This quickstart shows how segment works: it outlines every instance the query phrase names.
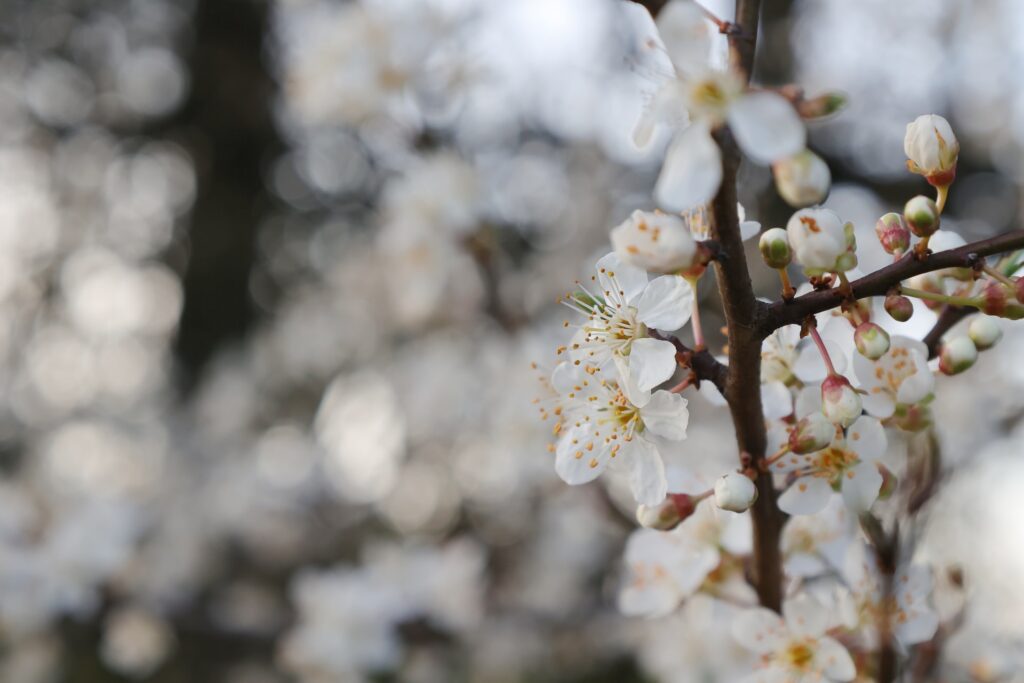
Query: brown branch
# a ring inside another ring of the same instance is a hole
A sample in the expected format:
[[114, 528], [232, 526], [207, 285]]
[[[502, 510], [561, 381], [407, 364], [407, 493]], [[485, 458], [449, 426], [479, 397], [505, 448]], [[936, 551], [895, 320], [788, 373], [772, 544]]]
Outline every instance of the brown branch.
[[689, 365], [695, 374], [698, 381], [710, 381], [724, 394], [728, 370], [727, 366], [720, 362], [706, 349], [695, 351], [687, 346], [676, 337], [660, 333], [656, 330], [649, 330], [648, 334], [653, 338], [668, 341], [675, 346], [678, 354], [688, 359]]
[[[979, 241], [954, 249], [931, 254], [923, 259], [917, 259], [911, 254], [890, 265], [853, 282], [852, 290], [854, 299], [885, 295], [889, 290], [903, 281], [914, 276], [947, 268], [971, 267], [981, 258], [1010, 251], [1024, 247], [1024, 230], [1015, 230], [995, 237]], [[791, 324], [798, 324], [808, 316], [838, 307], [844, 298], [837, 288], [809, 293], [789, 301], [776, 302], [769, 306], [763, 321], [762, 334], [766, 335], [780, 327]]]
[[945, 306], [939, 316], [938, 319], [932, 328], [923, 339], [924, 344], [928, 347], [929, 359], [937, 357], [942, 336], [960, 321], [972, 314], [978, 312], [974, 309], [965, 307]]
[[634, 0], [632, 1], [647, 8], [651, 15], [656, 18], [661, 10], [668, 4], [668, 0]]
[[[740, 161], [739, 151], [730, 132], [725, 128], [714, 135], [722, 151], [723, 176], [721, 186], [713, 202], [713, 236], [720, 244], [723, 258], [716, 260], [714, 266], [728, 330], [729, 362], [723, 394], [728, 402], [740, 451], [749, 454], [752, 468], [759, 473], [756, 483], [759, 495], [752, 509], [754, 554], [754, 582], [762, 605], [777, 610], [781, 607], [783, 582], [780, 537], [785, 516], [777, 507], [777, 493], [770, 473], [760, 471], [760, 464], [765, 458], [767, 439], [759, 388], [764, 307], [754, 295], [737, 216], [736, 177]], [[729, 37], [731, 68], [749, 78], [753, 65], [755, 43], [748, 37], [757, 35], [760, 0], [736, 0], [736, 21], [740, 31]]]

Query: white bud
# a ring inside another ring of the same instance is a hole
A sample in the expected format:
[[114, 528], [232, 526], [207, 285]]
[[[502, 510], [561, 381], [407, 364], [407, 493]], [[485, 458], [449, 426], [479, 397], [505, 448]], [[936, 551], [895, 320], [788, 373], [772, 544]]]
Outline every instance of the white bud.
[[801, 209], [794, 214], [787, 223], [787, 230], [795, 258], [809, 274], [818, 274], [837, 270], [842, 261], [848, 261], [848, 235], [844, 224], [832, 210], [820, 208]]
[[681, 217], [656, 211], [648, 212], [636, 210], [631, 216], [611, 231], [611, 241], [616, 252], [623, 261], [651, 272], [672, 273], [692, 267], [698, 254], [698, 248], [686, 221]]
[[968, 336], [958, 336], [943, 342], [939, 356], [939, 368], [944, 374], [955, 375], [968, 369], [977, 361], [978, 351], [973, 341]]
[[754, 483], [744, 474], [737, 472], [731, 472], [718, 479], [714, 487], [715, 500], [718, 507], [734, 512], [742, 512], [750, 508], [757, 499], [758, 493]]
[[792, 250], [789, 244], [787, 231], [781, 228], [771, 228], [762, 234], [759, 241], [759, 249], [766, 264], [770, 267], [776, 269], [784, 268], [792, 261]]
[[904, 149], [908, 159], [908, 168], [913, 172], [924, 176], [932, 185], [939, 186], [949, 185], [954, 180], [959, 149], [959, 143], [949, 123], [945, 118], [935, 115], [922, 115], [907, 126], [904, 144]]
[[830, 445], [836, 433], [835, 427], [822, 413], [814, 412], [799, 420], [790, 434], [788, 444], [791, 451], [797, 454], [805, 454], [820, 450]]
[[643, 527], [666, 531], [674, 528], [693, 513], [697, 504], [702, 498], [683, 494], [669, 493], [661, 503], [651, 506], [639, 504], [636, 514], [637, 520]]
[[1003, 332], [998, 322], [989, 316], [979, 315], [973, 318], [970, 323], [968, 329], [968, 334], [978, 350], [987, 350], [996, 344], [1003, 337]]
[[806, 149], [793, 156], [773, 164], [772, 168], [776, 187], [779, 194], [787, 203], [796, 208], [805, 207], [821, 203], [828, 193], [831, 182], [831, 175], [828, 165], [817, 155]]
[[862, 404], [860, 396], [845, 377], [838, 375], [829, 375], [823, 382], [821, 386], [822, 396], [822, 407], [823, 413], [828, 420], [845, 428], [850, 426], [862, 414]]
[[854, 337], [855, 345], [859, 353], [869, 359], [876, 360], [888, 352], [890, 345], [890, 338], [887, 332], [877, 324], [869, 322], [863, 322], [855, 330]]

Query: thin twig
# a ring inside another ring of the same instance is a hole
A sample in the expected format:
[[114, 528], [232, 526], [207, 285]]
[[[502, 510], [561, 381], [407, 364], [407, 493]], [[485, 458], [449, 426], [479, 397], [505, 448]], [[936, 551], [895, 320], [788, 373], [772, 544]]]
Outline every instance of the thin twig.
[[[1010, 251], [1024, 247], [1024, 230], [1016, 230], [991, 238], [975, 242], [956, 249], [934, 253], [920, 260], [909, 254], [893, 264], [852, 282], [851, 291], [854, 299], [885, 295], [890, 289], [905, 280], [914, 276], [947, 268], [974, 267], [980, 258]], [[843, 302], [843, 295], [837, 288], [809, 293], [789, 301], [782, 301], [771, 304], [762, 320], [762, 334], [766, 335], [778, 328], [790, 324], [798, 324], [808, 316], [838, 307]]]

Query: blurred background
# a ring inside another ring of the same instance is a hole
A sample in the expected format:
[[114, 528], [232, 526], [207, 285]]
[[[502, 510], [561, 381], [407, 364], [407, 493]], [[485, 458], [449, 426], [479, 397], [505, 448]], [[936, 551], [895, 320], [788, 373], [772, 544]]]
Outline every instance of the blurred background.
[[[651, 152], [636, 151], [629, 134], [650, 92], [635, 15], [613, 0], [4, 0], [0, 12], [0, 678], [14, 683], [127, 681], [260, 683], [353, 681], [472, 682], [732, 681], [697, 600], [672, 617], [638, 622], [619, 616], [615, 606], [624, 538], [634, 526], [631, 498], [614, 482], [570, 489], [557, 479], [546, 447], [551, 435], [532, 402], [565, 334], [558, 300], [607, 248], [607, 232], [636, 208], [647, 209], [668, 135]], [[922, 112], [946, 115], [962, 141], [961, 163], [943, 224], [971, 240], [1019, 226], [1024, 175], [1024, 5], [1014, 0], [765, 0], [755, 82], [847, 93], [850, 105], [834, 119], [811, 126], [811, 145], [833, 168], [832, 207], [863, 231], [862, 269], [883, 264], [871, 232], [876, 219], [923, 188], [904, 168], [904, 125]], [[1006, 339], [965, 376], [938, 379], [936, 438], [949, 474], [919, 523], [919, 555], [964, 574], [971, 607], [945, 653], [950, 681], [984, 680], [974, 664], [981, 651], [1019, 652], [1024, 632], [1024, 548], [1016, 507], [1024, 477], [1024, 331], [1008, 326]], [[713, 473], [736, 455], [727, 414], [692, 394], [690, 437], [672, 457], [701, 458]], [[782, 226], [790, 213], [775, 193], [768, 168], [743, 166], [741, 196], [750, 218]], [[775, 297], [773, 274], [752, 255], [752, 268], [764, 295]], [[706, 280], [706, 329], [720, 328], [711, 278]], [[705, 3], [728, 18], [727, 2]]]

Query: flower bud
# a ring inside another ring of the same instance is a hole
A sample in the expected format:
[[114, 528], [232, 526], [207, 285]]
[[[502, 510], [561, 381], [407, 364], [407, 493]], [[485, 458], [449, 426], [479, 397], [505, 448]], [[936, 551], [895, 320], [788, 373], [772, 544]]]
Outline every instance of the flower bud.
[[995, 320], [990, 317], [982, 315], [978, 315], [973, 318], [970, 323], [968, 329], [968, 335], [979, 351], [987, 350], [992, 347], [1002, 338], [1003, 332], [1001, 327]]
[[737, 472], [730, 472], [719, 478], [714, 487], [715, 502], [719, 508], [735, 512], [743, 512], [750, 508], [757, 499], [758, 493], [753, 481], [744, 474]]
[[906, 252], [910, 245], [910, 233], [902, 215], [892, 212], [884, 215], [877, 221], [875, 229], [880, 242], [886, 252], [895, 256], [900, 256]]
[[875, 323], [866, 322], [859, 325], [854, 331], [854, 339], [857, 350], [863, 356], [872, 360], [877, 360], [889, 351], [890, 339], [888, 333]]
[[949, 185], [954, 180], [959, 150], [959, 143], [948, 122], [945, 118], [935, 115], [922, 115], [907, 126], [904, 144], [905, 152], [908, 158], [907, 166], [910, 171], [924, 176], [929, 183], [936, 187]]
[[1024, 277], [1018, 277], [1014, 278], [1015, 286], [1015, 294], [1016, 298], [1019, 303], [1024, 304]]
[[805, 454], [820, 450], [830, 445], [836, 433], [835, 426], [821, 413], [811, 413], [797, 422], [790, 434], [788, 443], [790, 451], [797, 454]]
[[821, 203], [827, 195], [831, 184], [831, 175], [827, 164], [817, 155], [806, 149], [790, 157], [774, 163], [772, 167], [776, 188], [780, 196], [791, 206], [799, 208]]
[[973, 341], [968, 336], [958, 336], [943, 342], [939, 356], [939, 368], [945, 375], [955, 375], [968, 369], [977, 361], [978, 351]]
[[860, 396], [854, 389], [848, 379], [840, 375], [828, 375], [821, 385], [822, 399], [822, 410], [825, 417], [834, 424], [840, 425], [844, 428], [848, 427], [861, 415], [862, 405]]
[[841, 110], [846, 104], [846, 97], [842, 93], [836, 92], [831, 92], [814, 98], [804, 99], [796, 103], [797, 110], [802, 119], [815, 119], [829, 116]]
[[835, 270], [841, 272], [845, 272], [856, 267], [858, 263], [856, 252], [856, 236], [854, 224], [847, 221], [844, 225], [844, 234], [845, 250], [836, 261]]
[[784, 268], [792, 261], [792, 251], [789, 243], [787, 230], [780, 228], [772, 228], [762, 234], [759, 241], [759, 249], [766, 264], [770, 267], [776, 269]]
[[904, 217], [909, 228], [916, 236], [923, 238], [931, 235], [938, 230], [940, 223], [940, 213], [934, 200], [923, 195], [919, 195], [910, 199], [906, 204], [904, 210]]
[[848, 237], [846, 229], [839, 216], [829, 209], [821, 208], [808, 208], [797, 211], [789, 220], [786, 227], [796, 262], [800, 263], [809, 276], [838, 270], [839, 261], [848, 251]]
[[884, 305], [885, 309], [892, 318], [899, 322], [905, 322], [912, 317], [914, 310], [913, 305], [909, 298], [901, 295], [891, 294], [885, 298]]
[[637, 519], [641, 526], [664, 531], [671, 530], [694, 512], [700, 499], [686, 494], [669, 493], [663, 502], [653, 506], [639, 505], [636, 514]]
[[693, 267], [698, 258], [698, 246], [692, 235], [687, 222], [682, 217], [657, 211], [651, 212], [636, 210], [624, 221], [610, 232], [611, 241], [616, 252], [623, 261], [651, 272], [670, 273]]
[[980, 303], [980, 309], [983, 313], [993, 316], [1016, 320], [1024, 317], [1024, 306], [1016, 300], [1016, 292], [1000, 282], [993, 280], [986, 282], [978, 299]]

